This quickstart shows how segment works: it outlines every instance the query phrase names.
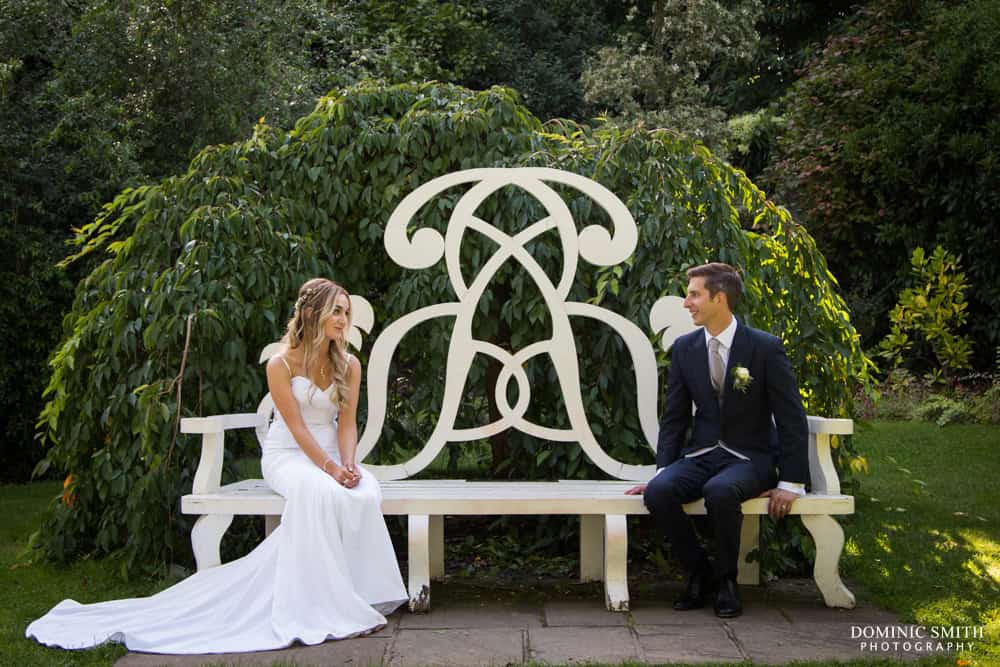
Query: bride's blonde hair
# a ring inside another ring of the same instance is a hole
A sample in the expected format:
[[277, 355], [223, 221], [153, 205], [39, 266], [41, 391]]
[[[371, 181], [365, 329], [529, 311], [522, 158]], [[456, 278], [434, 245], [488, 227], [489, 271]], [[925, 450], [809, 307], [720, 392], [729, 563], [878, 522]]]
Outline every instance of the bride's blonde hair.
[[[326, 278], [313, 278], [300, 287], [293, 314], [287, 325], [286, 332], [282, 339], [287, 349], [303, 348], [303, 369], [308, 377], [312, 376], [311, 370], [320, 362], [321, 350], [326, 341], [324, 330], [326, 322], [332, 315], [338, 298], [342, 293], [349, 298], [349, 294], [343, 287]], [[330, 342], [328, 349], [334, 395], [330, 398], [342, 407], [350, 397], [347, 383], [348, 369], [348, 357], [345, 339]], [[344, 333], [345, 337], [350, 328], [352, 314], [349, 307], [346, 314], [348, 323]]]

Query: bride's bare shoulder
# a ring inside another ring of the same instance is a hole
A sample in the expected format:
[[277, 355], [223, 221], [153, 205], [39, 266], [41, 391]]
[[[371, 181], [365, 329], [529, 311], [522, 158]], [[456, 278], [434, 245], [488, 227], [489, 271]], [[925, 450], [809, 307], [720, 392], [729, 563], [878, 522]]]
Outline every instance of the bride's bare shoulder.
[[287, 351], [274, 355], [269, 359], [266, 366], [268, 375], [272, 375], [274, 373], [286, 373], [289, 378], [295, 374], [292, 369], [292, 365], [287, 358]]
[[360, 374], [361, 370], [361, 363], [359, 359], [351, 353], [347, 353], [348, 375], [353, 376], [356, 374]]

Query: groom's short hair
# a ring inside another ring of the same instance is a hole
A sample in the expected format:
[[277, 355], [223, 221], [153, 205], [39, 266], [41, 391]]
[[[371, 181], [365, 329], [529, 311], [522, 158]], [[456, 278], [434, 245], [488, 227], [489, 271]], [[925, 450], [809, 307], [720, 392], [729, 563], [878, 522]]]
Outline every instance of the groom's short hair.
[[730, 311], [734, 311], [739, 303], [743, 290], [742, 280], [737, 270], [729, 264], [718, 262], [713, 262], [687, 269], [687, 278], [703, 277], [705, 286], [711, 298], [721, 291], [725, 293]]

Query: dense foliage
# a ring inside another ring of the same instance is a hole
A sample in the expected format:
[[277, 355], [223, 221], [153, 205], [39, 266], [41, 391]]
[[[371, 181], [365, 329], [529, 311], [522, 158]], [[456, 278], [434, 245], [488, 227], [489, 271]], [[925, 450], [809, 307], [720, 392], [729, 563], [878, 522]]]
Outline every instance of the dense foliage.
[[58, 341], [63, 313], [69, 308], [72, 285], [63, 271], [55, 267], [62, 256], [63, 248], [51, 238], [51, 233], [31, 227], [24, 229], [0, 226], [0, 254], [6, 265], [0, 272], [0, 347], [4, 360], [0, 376], [0, 432], [5, 434], [11, 443], [22, 443], [20, 447], [0, 446], [0, 482], [14, 482], [30, 478], [35, 464], [44, 457], [44, 451], [34, 436], [39, 407], [39, 399], [49, 377], [43, 362]]
[[[625, 200], [640, 226], [639, 248], [626, 268], [579, 267], [572, 299], [598, 301], [642, 325], [655, 299], [684, 290], [683, 267], [720, 257], [742, 267], [747, 279], [746, 318], [785, 337], [811, 413], [849, 415], [851, 386], [867, 377], [868, 364], [813, 239], [744, 177], [697, 144], [672, 133], [555, 124], [545, 128], [504, 88], [477, 93], [442, 84], [388, 86], [368, 83], [329, 95], [287, 133], [260, 123], [245, 142], [205, 149], [185, 173], [155, 185], [124, 191], [80, 236], [81, 254], [107, 256], [79, 285], [55, 361], [44, 420], [52, 464], [70, 475], [67, 492], [40, 535], [51, 557], [122, 550], [126, 569], [162, 564], [186, 555], [189, 520], [177, 513], [177, 498], [188, 489], [197, 458], [197, 442], [177, 435], [178, 416], [251, 410], [266, 389], [256, 357], [262, 346], [278, 337], [299, 283], [316, 274], [328, 275], [374, 302], [377, 330], [415, 307], [453, 299], [443, 266], [419, 272], [404, 271], [388, 261], [380, 240], [387, 218], [403, 196], [431, 178], [465, 167], [550, 165], [594, 178]], [[582, 325], [576, 332], [586, 403], [594, 431], [612, 456], [633, 462], [653, 461], [638, 429], [631, 369], [620, 341], [611, 330]], [[398, 351], [391, 411], [376, 456], [382, 462], [399, 460], [420, 446], [437, 416], [448, 321], [420, 329]], [[502, 271], [482, 307], [475, 334], [515, 349], [545, 336], [547, 322], [540, 294], [523, 270]], [[509, 434], [492, 463], [498, 474], [528, 479], [573, 477], [593, 473], [576, 446]], [[508, 188], [486, 201], [476, 214], [509, 232], [541, 217], [537, 203], [518, 188]], [[527, 369], [534, 395], [530, 418], [553, 427], [566, 423], [548, 366], [533, 361]], [[461, 420], [488, 422], [495, 368], [475, 366]], [[557, 238], [549, 233], [528, 247], [551, 275], [562, 264]], [[442, 229], [460, 191], [420, 211], [420, 223]], [[604, 216], [575, 190], [562, 191], [580, 226]], [[484, 263], [493, 246], [470, 238], [462, 247], [471, 274]], [[858, 463], [846, 443], [838, 452], [842, 469]]]
[[980, 367], [990, 364], [1000, 341], [1000, 320], [994, 315], [1000, 308], [1000, 237], [995, 232], [995, 212], [1000, 206], [1000, 115], [1000, 4], [987, 0], [956, 3], [898, 0], [874, 4], [860, 13], [818, 53], [785, 99], [787, 129], [767, 179], [775, 188], [777, 198], [789, 203], [814, 235], [846, 290], [867, 345], [875, 342], [889, 329], [884, 314], [890, 310], [909, 272], [909, 257], [916, 247], [932, 248], [940, 245], [953, 254], [960, 254], [969, 279], [969, 323], [976, 344], [975, 357]]
[[[267, 12], [244, 12], [241, 0], [182, 3], [61, 2], [53, 0], [0, 0], [0, 191], [4, 256], [12, 260], [0, 265], [0, 301], [5, 307], [3, 338], [6, 363], [0, 364], [0, 446], [4, 463], [0, 479], [26, 479], [41, 452], [33, 437], [33, 425], [42, 407], [41, 392], [49, 375], [46, 359], [59, 340], [59, 323], [72, 299], [72, 286], [89, 268], [80, 264], [68, 273], [55, 266], [65, 256], [72, 229], [92, 221], [102, 205], [123, 189], [181, 170], [201, 146], [245, 136], [261, 114], [287, 124], [310, 108], [321, 89], [307, 70], [312, 40], [308, 28], [322, 20], [324, 13], [306, 11], [305, 3], [283, 3]], [[342, 24], [329, 20], [322, 27], [326, 35]], [[287, 33], [287, 23], [303, 25], [302, 33]]]
[[[70, 224], [83, 224], [78, 198], [72, 196], [71, 175], [61, 171], [62, 159], [48, 159], [55, 150], [43, 137], [52, 119], [51, 94], [46, 84], [47, 73], [59, 47], [53, 46], [51, 36], [66, 31], [66, 22], [54, 16], [48, 25], [36, 15], [43, 3], [16, 3], [0, 0], [0, 119], [0, 252], [5, 259], [0, 264], [0, 309], [3, 315], [0, 339], [0, 481], [25, 481], [43, 454], [34, 437], [34, 425], [43, 404], [40, 396], [49, 375], [45, 361], [59, 339], [59, 324], [72, 298], [72, 279], [54, 265], [65, 256]], [[110, 198], [120, 185], [101, 193]]]
[[0, 414], [5, 415], [0, 440], [5, 465], [0, 479], [24, 479], [40, 455], [31, 427], [43, 405], [39, 390], [50, 374], [45, 360], [58, 341], [58, 323], [72, 299], [72, 285], [92, 267], [78, 264], [68, 275], [54, 265], [65, 256], [71, 230], [86, 225], [116, 193], [181, 171], [202, 146], [245, 138], [259, 118], [285, 128], [313, 107], [317, 98], [332, 87], [375, 76], [398, 80], [463, 77], [477, 70], [487, 44], [479, 14], [466, 2], [391, 3], [372, 1], [333, 5], [317, 0], [299, 0], [261, 5], [243, 0], [206, 0], [198, 2], [111, 2], [104, 0], [68, 3], [57, 0], [0, 0], [0, 211], [4, 221], [3, 247], [14, 246], [11, 262], [0, 265], [0, 301], [11, 309], [3, 331], [11, 361], [0, 365]]
[[723, 107], [731, 114], [739, 114], [766, 108], [798, 78], [797, 70], [804, 65], [812, 50], [823, 43], [828, 35], [858, 4], [855, 0], [761, 0], [762, 8], [755, 27], [758, 35], [757, 47], [749, 60], [737, 59], [723, 63], [717, 62], [704, 73], [709, 89], [709, 100]]
[[716, 0], [656, 0], [648, 10], [639, 2], [628, 15], [628, 22], [617, 36], [617, 43], [601, 48], [592, 59], [582, 77], [587, 101], [625, 120], [641, 120], [654, 127], [670, 127], [699, 138], [715, 150], [725, 143], [725, 110], [709, 102], [708, 71], [714, 67], [726, 67], [749, 62], [756, 50], [758, 38], [756, 24], [763, 10], [761, 0], [739, 0], [735, 2], [720, 2]]
[[552, 0], [545, 2], [530, 0], [486, 0], [482, 3], [486, 8], [485, 18], [489, 34], [489, 52], [483, 60], [483, 69], [458, 83], [474, 88], [502, 85], [517, 90], [528, 108], [540, 119], [567, 118], [586, 122], [601, 110], [585, 100], [581, 76], [588, 69], [588, 57], [603, 45], [611, 43], [615, 30], [626, 21], [626, 5], [595, 0]]

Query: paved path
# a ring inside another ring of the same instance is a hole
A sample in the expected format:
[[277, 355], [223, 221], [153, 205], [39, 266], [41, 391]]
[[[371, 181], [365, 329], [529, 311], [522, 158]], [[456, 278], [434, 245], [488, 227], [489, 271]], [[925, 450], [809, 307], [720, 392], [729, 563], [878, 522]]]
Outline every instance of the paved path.
[[368, 637], [260, 653], [194, 656], [163, 656], [133, 653], [117, 661], [116, 667], [231, 665], [352, 665], [384, 665], [394, 667], [426, 665], [504, 665], [528, 662], [564, 664], [591, 663], [728, 663], [781, 664], [797, 660], [843, 660], [861, 658], [916, 658], [915, 652], [861, 651], [859, 639], [852, 639], [852, 626], [898, 626], [898, 619], [890, 613], [862, 603], [852, 611], [825, 609], [811, 580], [787, 580], [765, 588], [743, 587], [746, 610], [742, 617], [722, 622], [709, 609], [686, 612], [673, 612], [669, 604], [680, 588], [674, 583], [634, 597], [630, 613], [611, 613], [604, 610], [599, 587], [581, 585], [567, 596], [554, 591], [512, 594], [447, 583], [434, 585], [433, 610], [426, 614], [395, 613], [386, 629]]

